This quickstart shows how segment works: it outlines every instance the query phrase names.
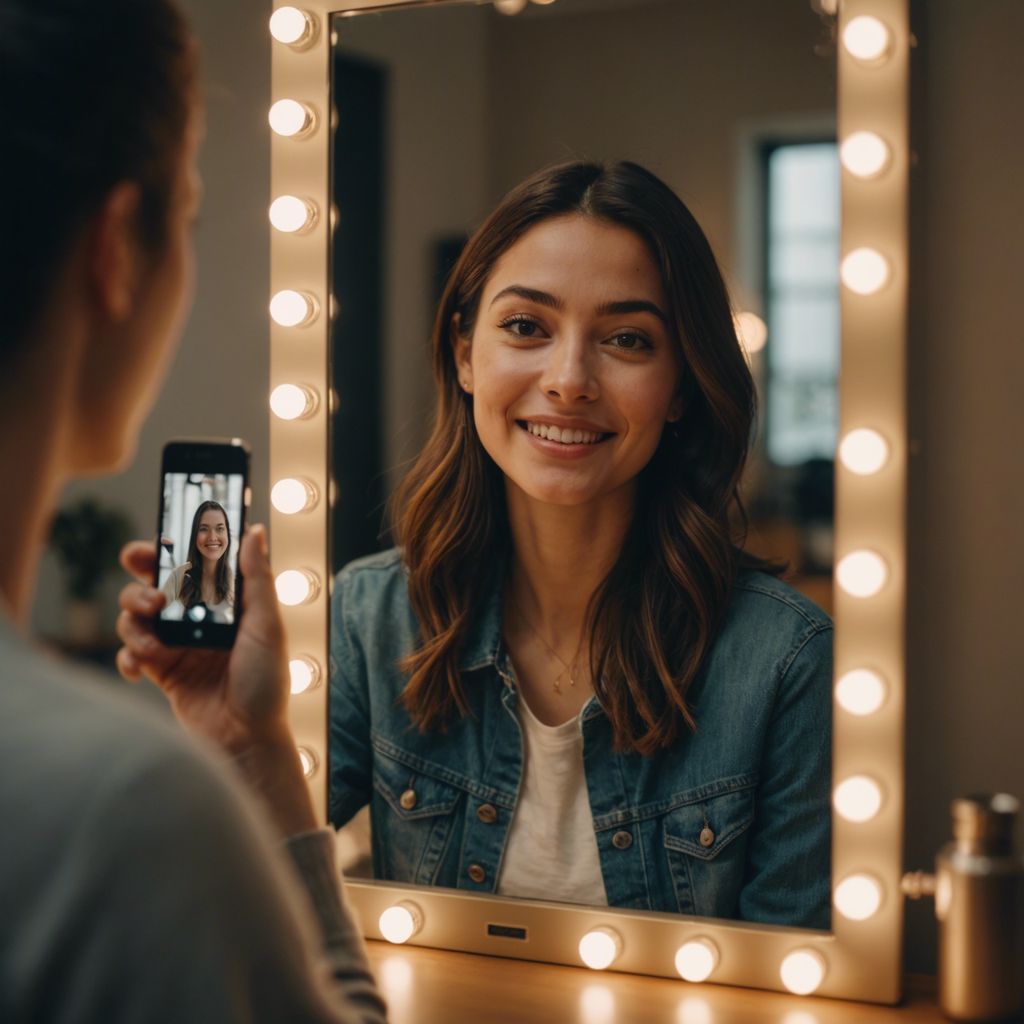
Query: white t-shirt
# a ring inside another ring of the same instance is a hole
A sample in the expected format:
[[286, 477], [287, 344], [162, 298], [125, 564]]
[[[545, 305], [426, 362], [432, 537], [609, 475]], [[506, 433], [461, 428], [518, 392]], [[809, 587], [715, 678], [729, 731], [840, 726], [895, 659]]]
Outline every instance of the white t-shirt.
[[524, 738], [524, 766], [518, 801], [509, 832], [496, 892], [503, 895], [593, 905], [607, 905], [583, 764], [583, 740], [579, 715], [557, 726], [546, 726], [535, 717], [520, 693], [516, 710]]
[[[191, 568], [191, 562], [186, 562], [172, 569], [161, 587], [168, 601], [162, 613], [163, 619], [178, 620], [184, 619], [186, 611], [179, 597], [186, 572]], [[231, 624], [234, 620], [233, 601], [230, 596], [222, 602], [206, 605], [206, 612], [211, 622]]]

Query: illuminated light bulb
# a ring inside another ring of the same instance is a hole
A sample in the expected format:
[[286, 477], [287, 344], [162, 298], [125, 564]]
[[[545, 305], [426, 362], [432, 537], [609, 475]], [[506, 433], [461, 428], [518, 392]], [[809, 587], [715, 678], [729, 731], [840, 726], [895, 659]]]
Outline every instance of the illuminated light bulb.
[[314, 298], [309, 294], [289, 289], [284, 289], [274, 294], [269, 305], [270, 316], [279, 325], [285, 327], [293, 327], [304, 326], [312, 322], [317, 315], [318, 307]]
[[887, 165], [890, 157], [889, 147], [881, 137], [871, 131], [859, 131], [851, 134], [841, 144], [839, 153], [842, 164], [851, 173], [860, 178], [871, 178], [881, 173]]
[[612, 1024], [615, 1020], [615, 1001], [613, 993], [604, 985], [589, 984], [583, 989], [580, 995], [580, 1018], [590, 1024]]
[[884, 702], [886, 694], [885, 683], [877, 673], [867, 669], [855, 669], [844, 674], [836, 684], [836, 700], [845, 711], [858, 716], [864, 716], [872, 714], [878, 710]]
[[272, 225], [275, 229], [283, 233], [294, 233], [306, 230], [315, 223], [317, 215], [315, 206], [308, 201], [294, 195], [283, 195], [276, 198], [269, 207], [269, 218]]
[[505, 15], [513, 16], [518, 14], [527, 7], [528, 0], [494, 0], [494, 6], [497, 11]]
[[835, 570], [837, 582], [844, 591], [857, 598], [867, 598], [878, 594], [886, 584], [888, 577], [888, 569], [886, 563], [877, 553], [867, 550], [859, 550], [850, 553], [842, 558], [838, 563]]
[[585, 965], [595, 970], [603, 970], [610, 966], [620, 955], [622, 946], [620, 937], [612, 928], [602, 927], [585, 934], [579, 942], [579, 955]]
[[809, 949], [801, 949], [792, 952], [786, 956], [781, 965], [780, 974], [783, 985], [791, 992], [798, 995], [808, 995], [817, 990], [824, 979], [826, 966], [824, 959], [817, 951]]
[[299, 695], [318, 686], [321, 678], [321, 672], [318, 662], [308, 656], [303, 655], [289, 660], [290, 689], [291, 695]]
[[316, 773], [319, 763], [319, 761], [314, 751], [309, 748], [302, 746], [297, 748], [304, 776], [309, 779]]
[[291, 515], [306, 511], [314, 507], [317, 501], [317, 492], [315, 486], [310, 482], [304, 479], [292, 478], [286, 478], [276, 482], [271, 491], [271, 502], [276, 510], [287, 515]]
[[877, 18], [870, 16], [858, 16], [848, 22], [842, 32], [843, 45], [850, 55], [863, 62], [873, 62], [882, 60], [887, 54], [890, 46], [891, 36], [889, 29]]
[[870, 475], [879, 471], [889, 459], [889, 446], [884, 437], [875, 430], [866, 428], [859, 428], [849, 432], [842, 440], [839, 447], [840, 460], [850, 470], [859, 475]]
[[381, 933], [386, 940], [394, 944], [401, 944], [406, 942], [418, 932], [422, 925], [422, 916], [417, 905], [409, 901], [403, 901], [386, 909], [380, 916], [378, 922]]
[[270, 126], [275, 133], [283, 137], [294, 137], [310, 133], [315, 125], [315, 115], [309, 107], [293, 99], [283, 99], [274, 103], [269, 110], [268, 119]]
[[835, 906], [844, 917], [856, 921], [867, 920], [877, 912], [881, 904], [882, 895], [879, 883], [871, 876], [864, 874], [854, 874], [846, 878], [836, 887], [833, 899]]
[[889, 264], [885, 257], [876, 250], [865, 247], [853, 250], [842, 261], [840, 271], [842, 282], [852, 291], [861, 295], [870, 295], [878, 291], [888, 282], [890, 275]]
[[269, 29], [273, 38], [280, 43], [293, 46], [300, 46], [311, 40], [315, 30], [315, 22], [311, 15], [306, 12], [290, 6], [284, 6], [276, 10], [272, 15], [269, 21]]
[[767, 326], [763, 320], [753, 312], [743, 311], [735, 315], [733, 319], [734, 325], [739, 341], [746, 352], [752, 354], [760, 351], [764, 348], [767, 338]]
[[675, 966], [677, 971], [684, 980], [697, 983], [705, 981], [713, 972], [718, 965], [719, 955], [717, 947], [709, 938], [699, 938], [685, 942], [677, 951], [675, 957]]
[[833, 795], [833, 801], [836, 811], [846, 820], [856, 823], [863, 823], [873, 819], [880, 809], [882, 801], [881, 789], [874, 780], [866, 776], [852, 776], [841, 783], [836, 788]]
[[307, 417], [315, 411], [317, 403], [315, 392], [304, 386], [292, 384], [281, 384], [272, 391], [270, 397], [270, 406], [273, 413], [280, 419], [289, 420]]
[[316, 597], [319, 590], [319, 582], [316, 576], [308, 570], [302, 570], [293, 569], [281, 572], [276, 578], [275, 582], [277, 595], [280, 603], [289, 606], [297, 606], [311, 601]]

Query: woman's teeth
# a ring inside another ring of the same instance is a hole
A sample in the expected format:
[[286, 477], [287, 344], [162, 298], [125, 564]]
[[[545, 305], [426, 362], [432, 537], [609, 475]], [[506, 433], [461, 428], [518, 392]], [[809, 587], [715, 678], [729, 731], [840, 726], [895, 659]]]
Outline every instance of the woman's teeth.
[[531, 422], [526, 422], [526, 429], [533, 435], [540, 438], [565, 444], [595, 444], [603, 438], [604, 434], [545, 425]]

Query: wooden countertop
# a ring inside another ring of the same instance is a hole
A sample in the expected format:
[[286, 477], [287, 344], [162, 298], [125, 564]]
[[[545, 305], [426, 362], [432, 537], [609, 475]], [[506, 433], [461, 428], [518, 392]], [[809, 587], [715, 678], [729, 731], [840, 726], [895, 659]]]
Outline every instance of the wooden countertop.
[[906, 987], [909, 993], [902, 1007], [889, 1007], [713, 985], [690, 985], [682, 981], [569, 967], [370, 941], [368, 945], [370, 960], [389, 1005], [392, 1024], [662, 1024], [883, 1024], [936, 1024], [944, 1019], [935, 1005], [933, 978], [913, 978]]

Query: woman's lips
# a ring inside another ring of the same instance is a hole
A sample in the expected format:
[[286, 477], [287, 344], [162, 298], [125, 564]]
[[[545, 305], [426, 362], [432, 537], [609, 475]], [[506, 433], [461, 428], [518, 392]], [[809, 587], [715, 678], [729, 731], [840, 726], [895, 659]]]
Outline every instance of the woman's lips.
[[[573, 459], [584, 458], [600, 449], [603, 443], [615, 434], [555, 427], [527, 421], [516, 421], [518, 426], [526, 436], [530, 443], [546, 454], [563, 459]], [[573, 440], [554, 440], [553, 437], [569, 437]], [[543, 432], [552, 436], [540, 436]], [[574, 439], [580, 437], [579, 441]]]

